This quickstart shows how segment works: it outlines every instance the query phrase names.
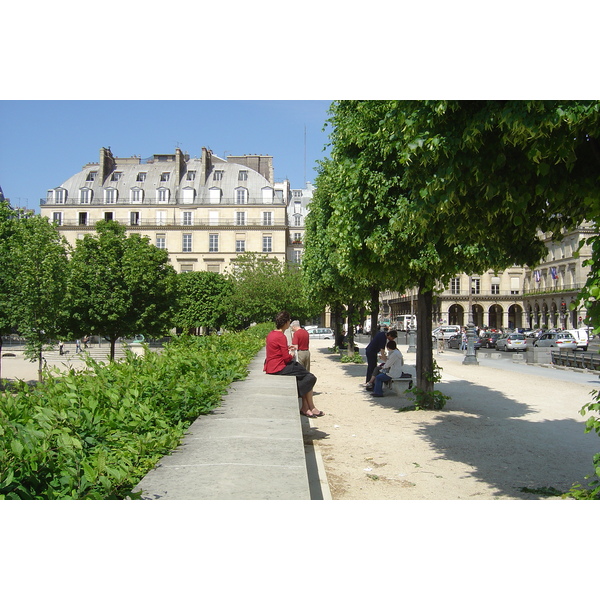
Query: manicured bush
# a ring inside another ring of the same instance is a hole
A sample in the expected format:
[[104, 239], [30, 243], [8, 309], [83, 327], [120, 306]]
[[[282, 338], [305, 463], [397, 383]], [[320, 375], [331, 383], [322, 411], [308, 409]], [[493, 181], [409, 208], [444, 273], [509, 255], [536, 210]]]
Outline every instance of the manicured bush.
[[208, 412], [218, 405], [229, 384], [246, 376], [248, 364], [262, 346], [270, 325], [260, 325], [241, 332], [216, 336], [176, 338], [159, 353], [147, 351], [142, 357], [129, 352], [124, 360], [107, 364], [89, 359], [85, 371], [49, 372], [45, 382], [32, 388], [21, 382], [0, 395], [0, 499], [116, 499], [135, 496], [130, 491], [162, 456], [177, 446], [190, 423], [200, 415]]

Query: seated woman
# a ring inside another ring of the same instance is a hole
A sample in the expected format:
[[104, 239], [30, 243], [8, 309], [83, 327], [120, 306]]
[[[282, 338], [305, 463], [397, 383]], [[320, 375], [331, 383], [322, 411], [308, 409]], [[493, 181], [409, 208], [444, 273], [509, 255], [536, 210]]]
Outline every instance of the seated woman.
[[313, 388], [317, 380], [315, 376], [294, 360], [290, 350], [294, 350], [295, 346], [289, 346], [284, 332], [289, 328], [291, 321], [290, 314], [286, 311], [281, 311], [276, 317], [276, 329], [270, 332], [266, 338], [266, 357], [264, 369], [266, 374], [296, 376], [298, 394], [302, 399], [301, 415], [311, 418], [322, 416], [325, 414], [315, 407], [313, 401]]
[[392, 379], [402, 377], [403, 355], [397, 348], [396, 342], [392, 340], [389, 340], [386, 346], [388, 350], [388, 357], [386, 362], [382, 368], [380, 373], [375, 377], [374, 386], [374, 392], [370, 395], [377, 397], [383, 397], [383, 383]]

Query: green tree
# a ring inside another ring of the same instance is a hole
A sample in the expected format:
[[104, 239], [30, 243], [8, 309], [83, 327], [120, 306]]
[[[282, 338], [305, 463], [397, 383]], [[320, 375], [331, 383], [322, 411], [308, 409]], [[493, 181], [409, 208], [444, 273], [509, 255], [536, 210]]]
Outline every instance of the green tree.
[[76, 335], [92, 334], [102, 336], [110, 342], [110, 359], [114, 360], [115, 344], [119, 338], [141, 334], [152, 337], [159, 337], [172, 327], [172, 313], [176, 298], [175, 270], [168, 264], [168, 251], [156, 247], [150, 243], [150, 239], [136, 234], [127, 236], [125, 227], [113, 221], [109, 222], [102, 221], [96, 225], [96, 235], [87, 235], [77, 242], [71, 260], [68, 300], [70, 330]]
[[219, 329], [225, 321], [225, 304], [228, 297], [232, 292], [232, 283], [222, 274], [205, 271], [191, 271], [177, 274], [177, 308], [174, 320], [176, 326], [186, 331], [195, 330], [200, 327]]
[[40, 215], [17, 218], [14, 224], [15, 229], [8, 245], [13, 266], [11, 279], [14, 285], [8, 297], [8, 305], [11, 321], [26, 340], [25, 356], [38, 361], [38, 379], [42, 382], [43, 374], [43, 351], [55, 340], [64, 333], [62, 320], [67, 285], [68, 263], [67, 245], [64, 239], [59, 233], [56, 226]]
[[233, 286], [233, 292], [229, 297], [225, 305], [227, 313], [227, 325], [233, 328], [245, 328], [253, 323], [272, 322], [279, 311], [287, 309], [294, 318], [305, 320], [315, 315], [319, 310], [303, 292], [301, 274], [295, 266], [286, 264], [262, 254], [246, 252], [233, 261], [227, 276]]
[[324, 170], [332, 193], [332, 213], [328, 233], [336, 247], [339, 269], [357, 275], [382, 273], [382, 286], [400, 291], [413, 286], [419, 287], [417, 342], [417, 387], [432, 399], [435, 374], [431, 337], [432, 302], [435, 291], [458, 272], [475, 273], [516, 264], [536, 264], [544, 254], [544, 246], [537, 234], [539, 229], [560, 236], [562, 228], [577, 225], [585, 215], [585, 207], [598, 192], [598, 171], [594, 164], [595, 141], [598, 137], [598, 103], [558, 102], [487, 102], [347, 101], [334, 103], [331, 108], [332, 142], [331, 160], [336, 167]]

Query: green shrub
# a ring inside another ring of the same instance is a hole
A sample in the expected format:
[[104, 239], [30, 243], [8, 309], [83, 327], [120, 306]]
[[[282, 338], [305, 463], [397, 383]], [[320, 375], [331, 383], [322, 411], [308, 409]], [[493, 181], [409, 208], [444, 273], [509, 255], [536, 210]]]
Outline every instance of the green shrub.
[[175, 338], [161, 353], [147, 351], [142, 357], [129, 352], [124, 360], [107, 364], [88, 359], [85, 372], [49, 370], [45, 383], [32, 388], [21, 381], [0, 395], [0, 499], [115, 499], [133, 496], [131, 490], [162, 456], [178, 445], [189, 424], [218, 405], [230, 382], [246, 377], [248, 364], [262, 346], [270, 326], [260, 325], [240, 333], [217, 336]]

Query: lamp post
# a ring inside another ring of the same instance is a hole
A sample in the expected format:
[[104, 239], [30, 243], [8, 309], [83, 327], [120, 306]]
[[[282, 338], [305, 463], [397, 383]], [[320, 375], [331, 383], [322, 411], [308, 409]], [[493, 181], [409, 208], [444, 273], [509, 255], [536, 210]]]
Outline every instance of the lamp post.
[[472, 296], [473, 292], [472, 285], [472, 275], [469, 278], [469, 316], [468, 314], [469, 321], [467, 325], [467, 349], [465, 357], [463, 361], [463, 365], [479, 365], [479, 364], [476, 358], [474, 346], [475, 336], [475, 326], [473, 320], [473, 309]]

